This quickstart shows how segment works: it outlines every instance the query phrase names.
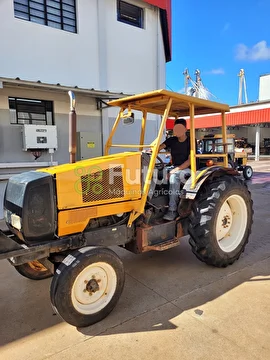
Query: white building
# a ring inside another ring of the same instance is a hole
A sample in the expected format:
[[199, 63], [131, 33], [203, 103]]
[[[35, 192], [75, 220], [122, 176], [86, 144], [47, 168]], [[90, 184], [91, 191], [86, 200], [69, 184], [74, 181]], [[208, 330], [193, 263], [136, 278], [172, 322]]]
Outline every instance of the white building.
[[261, 101], [270, 100], [270, 74], [260, 75], [259, 88], [259, 101]]
[[[54, 155], [55, 160], [62, 163], [69, 161], [68, 146], [68, 123], [69, 103], [68, 90], [74, 91], [77, 100], [78, 132], [90, 132], [100, 145], [107, 137], [112, 121], [107, 110], [100, 111], [100, 99], [107, 100], [112, 97], [120, 97], [120, 93], [131, 94], [165, 87], [165, 67], [168, 56], [168, 46], [164, 33], [164, 20], [158, 7], [150, 4], [156, 1], [114, 0], [0, 0], [0, 44], [1, 48], [0, 67], [0, 124], [1, 128], [0, 151], [0, 163], [33, 161], [32, 153], [22, 151], [21, 124], [57, 125], [58, 148]], [[148, 130], [151, 134], [156, 131], [156, 120]], [[43, 153], [39, 160], [48, 161], [50, 156]], [[103, 150], [99, 149], [92, 150], [94, 157]]]
[[[114, 119], [115, 109], [107, 109], [105, 105], [110, 98], [152, 90], [165, 87], [165, 69], [166, 61], [170, 61], [170, 0], [131, 0], [0, 0], [0, 7], [0, 131], [0, 179], [6, 179], [7, 174], [39, 166], [50, 165], [50, 154], [44, 150], [36, 161], [31, 151], [24, 151], [22, 131], [24, 124], [55, 125], [57, 130], [57, 144], [53, 159], [59, 163], [69, 162], [68, 116], [70, 107], [68, 91], [72, 90], [76, 97], [77, 126], [78, 138], [78, 159], [103, 154], [103, 145], [106, 140]], [[153, 117], [147, 128], [147, 141], [152, 140], [157, 133], [159, 118]], [[134, 140], [134, 131], [130, 137], [125, 133], [125, 142]], [[121, 139], [124, 135], [119, 133], [115, 135]]]

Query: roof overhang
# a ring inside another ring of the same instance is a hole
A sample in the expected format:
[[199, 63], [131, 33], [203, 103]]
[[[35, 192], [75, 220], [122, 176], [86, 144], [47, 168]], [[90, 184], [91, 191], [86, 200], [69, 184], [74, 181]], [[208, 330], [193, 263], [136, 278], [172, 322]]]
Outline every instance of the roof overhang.
[[[231, 111], [226, 116], [226, 124], [231, 127], [238, 126], [254, 126], [256, 125], [270, 123], [270, 102], [257, 103], [252, 106], [240, 109], [239, 107], [231, 107]], [[221, 117], [216, 114], [212, 114], [205, 116], [201, 116], [195, 119], [195, 129], [205, 129], [216, 128], [221, 127]], [[166, 123], [166, 129], [169, 130], [173, 129], [174, 125], [174, 119], [168, 119]], [[187, 128], [189, 128], [189, 120], [187, 117]]]
[[91, 89], [81, 88], [77, 86], [67, 86], [59, 84], [54, 84], [44, 83], [40, 81], [32, 81], [22, 80], [19, 78], [14, 79], [10, 78], [6, 78], [0, 77], [0, 88], [9, 88], [32, 89], [62, 93], [66, 93], [69, 91], [73, 91], [74, 93], [81, 94], [92, 97], [97, 98], [107, 98], [105, 99], [114, 98], [120, 98], [124, 96], [128, 96], [132, 94], [127, 94], [114, 92], [108, 91], [110, 90], [104, 91], [98, 90], [93, 88]]
[[171, 61], [172, 55], [172, 25], [171, 4], [171, 0], [142, 0], [145, 2], [155, 6], [159, 8], [160, 10], [160, 18], [163, 37], [166, 62], [167, 62]]

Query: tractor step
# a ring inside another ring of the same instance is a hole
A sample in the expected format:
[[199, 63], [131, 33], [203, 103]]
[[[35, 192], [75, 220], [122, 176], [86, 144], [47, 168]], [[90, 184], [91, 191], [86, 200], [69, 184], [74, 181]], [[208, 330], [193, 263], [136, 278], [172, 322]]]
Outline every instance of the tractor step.
[[169, 240], [164, 242], [153, 245], [148, 246], [143, 250], [145, 251], [149, 251], [153, 250], [158, 251], [163, 251], [168, 249], [179, 245], [180, 244], [180, 240], [176, 238]]

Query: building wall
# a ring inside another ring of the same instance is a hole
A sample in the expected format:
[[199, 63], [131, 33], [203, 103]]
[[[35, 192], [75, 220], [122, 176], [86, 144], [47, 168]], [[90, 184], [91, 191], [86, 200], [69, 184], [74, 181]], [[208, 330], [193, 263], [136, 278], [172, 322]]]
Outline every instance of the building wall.
[[268, 100], [270, 100], [270, 74], [266, 74], [268, 75], [264, 75], [260, 76], [259, 87], [259, 101]]
[[[69, 128], [69, 99], [68, 95], [42, 91], [26, 90], [11, 88], [0, 89], [0, 163], [13, 162], [23, 162], [34, 161], [33, 155], [29, 152], [22, 151], [22, 135], [21, 133], [22, 125], [10, 124], [10, 119], [8, 99], [9, 96], [43, 100], [51, 100], [54, 104], [54, 117], [57, 128], [58, 136], [58, 149], [54, 155], [54, 160], [60, 163], [64, 163], [69, 161], [69, 138], [68, 134]], [[77, 131], [92, 131], [100, 134], [102, 130], [101, 125], [101, 113], [97, 109], [95, 99], [86, 96], [78, 95], [76, 97], [77, 103], [76, 107], [77, 119]], [[36, 161], [50, 161], [50, 154], [44, 154]]]
[[[0, 65], [1, 71], [0, 76], [8, 78], [14, 78], [18, 77], [22, 80], [37, 81], [67, 86], [121, 92], [133, 94], [165, 87], [165, 55], [158, 8], [139, 0], [127, 0], [131, 3], [143, 7], [145, 11], [144, 28], [140, 29], [117, 21], [117, 0], [77, 0], [77, 23], [78, 33], [76, 34], [23, 20], [14, 17], [13, 0], [1, 0], [0, 5], [0, 32], [5, 33], [8, 28], [8, 35], [0, 39], [1, 50]], [[54, 100], [55, 123], [58, 127], [59, 135], [59, 148], [54, 158], [61, 163], [68, 161], [68, 128], [66, 124], [69, 108], [69, 101], [66, 94], [60, 95], [52, 92], [30, 91], [0, 88], [0, 124], [2, 131], [0, 162], [32, 161], [32, 154], [21, 152], [21, 127], [16, 125], [10, 125], [8, 105], [8, 96], [17, 96], [50, 100]], [[85, 131], [92, 131], [93, 127], [102, 134], [104, 144], [109, 134], [112, 120], [116, 114], [115, 109], [96, 111], [95, 99], [79, 97], [77, 101], [79, 114], [78, 123], [79, 131], [82, 125]], [[151, 134], [156, 137], [159, 122], [159, 117], [152, 117]], [[83, 122], [83, 116], [95, 119], [90, 122]], [[43, 156], [42, 160], [47, 161], [49, 156]], [[128, 142], [135, 140], [131, 137]], [[10, 141], [11, 136], [15, 141]]]
[[[130, 94], [143, 92], [165, 87], [165, 58], [164, 47], [158, 8], [139, 0], [126, 0], [145, 9], [145, 25], [143, 29], [126, 24], [117, 21], [117, 0], [77, 0], [77, 34], [15, 18], [12, 0], [0, 0], [0, 33], [6, 35], [0, 37], [1, 54], [0, 59], [0, 77], [25, 80], [34, 82], [39, 81], [46, 84], [59, 84], [63, 86], [92, 89]], [[54, 102], [54, 118], [58, 133], [58, 149], [54, 155], [54, 161], [64, 163], [69, 161], [68, 115], [69, 111], [69, 100], [67, 94], [56, 92], [31, 89], [25, 90], [13, 87], [2, 88], [0, 82], [0, 168], [5, 169], [5, 163], [35, 162], [32, 154], [22, 151], [22, 144], [21, 125], [10, 124], [10, 117], [8, 101], [8, 96], [45, 100], [50, 100]], [[93, 97], [77, 95], [75, 90], [77, 106], [77, 131], [93, 132], [102, 137], [103, 145], [107, 139], [118, 109], [105, 109], [101, 111], [97, 110], [96, 101]], [[135, 136], [139, 134], [140, 125], [135, 124], [127, 130], [121, 127], [115, 136], [114, 141], [134, 144], [138, 142]], [[145, 141], [151, 143], [157, 134], [161, 117], [151, 116], [148, 121], [146, 137]], [[2, 199], [5, 185], [0, 180], [0, 218], [2, 218]], [[43, 154], [36, 162], [50, 161], [49, 154]], [[123, 151], [123, 149], [116, 149], [113, 151]]]
[[[25, 90], [13, 88], [0, 89], [0, 163], [14, 162], [25, 162], [34, 161], [34, 156], [29, 152], [22, 151], [22, 125], [11, 124], [8, 97], [20, 97], [32, 99], [46, 100], [53, 101], [54, 113], [54, 123], [57, 127], [58, 143], [58, 148], [53, 156], [55, 161], [62, 163], [69, 162], [69, 97], [65, 94], [59, 94], [48, 91]], [[91, 132], [95, 133], [97, 137], [101, 137], [103, 145], [104, 145], [108, 137], [118, 112], [119, 108], [111, 108], [108, 110], [97, 110], [96, 99], [91, 97], [77, 94], [76, 98], [77, 132]], [[130, 126], [124, 126], [120, 124], [113, 139], [115, 143], [134, 144], [138, 144], [140, 139], [141, 121], [142, 112], [135, 112], [136, 122]], [[149, 114], [146, 128], [145, 143], [151, 143], [157, 135], [161, 118], [162, 117]], [[46, 152], [36, 161], [50, 161], [50, 155]], [[99, 154], [103, 156], [103, 147]], [[117, 152], [124, 150], [118, 149]]]
[[[145, 28], [141, 29], [119, 22], [115, 21], [115, 2], [110, 0], [105, 1], [109, 10], [105, 12], [106, 16], [105, 21], [107, 25], [105, 34], [104, 34], [107, 45], [107, 86], [110, 90], [119, 92], [125, 90], [131, 91], [135, 93], [140, 92], [145, 92], [165, 86], [165, 73], [164, 69], [165, 59], [164, 50], [159, 18], [159, 13], [157, 8], [146, 9], [145, 14]], [[145, 7], [145, 2], [140, 4]], [[133, 3], [139, 4], [133, 1]]]
[[165, 58], [158, 9], [141, 1], [129, 0], [129, 2], [145, 8], [145, 28], [142, 29], [117, 21], [117, 0], [77, 0], [77, 21], [78, 33], [76, 34], [23, 20], [14, 17], [13, 0], [0, 0], [0, 33], [7, 36], [1, 36], [0, 43], [1, 47], [0, 68], [2, 77], [13, 78], [18, 77], [23, 80], [38, 81], [69, 86], [76, 86], [84, 88], [131, 93], [146, 91], [165, 86]]

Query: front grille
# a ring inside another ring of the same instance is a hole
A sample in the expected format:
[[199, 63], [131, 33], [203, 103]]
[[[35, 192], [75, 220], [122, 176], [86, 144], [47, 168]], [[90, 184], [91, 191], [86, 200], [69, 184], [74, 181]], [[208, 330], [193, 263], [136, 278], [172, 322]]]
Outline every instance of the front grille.
[[9, 180], [6, 189], [4, 199], [4, 206], [7, 216], [6, 220], [10, 228], [14, 226], [12, 222], [12, 214], [15, 214], [20, 217], [21, 225], [20, 233], [26, 243], [31, 243], [40, 241], [53, 239], [56, 228], [56, 210], [54, 180], [50, 174], [40, 172], [30, 171], [23, 173], [14, 175]]
[[118, 198], [124, 197], [124, 190], [122, 170], [121, 166], [120, 166], [109, 169], [106, 169], [99, 172], [94, 173], [81, 176], [82, 200], [84, 203], [89, 202], [93, 202]]
[[29, 189], [28, 196], [28, 205], [25, 210], [25, 214], [24, 215], [27, 220], [28, 225], [28, 229], [33, 233], [53, 233], [55, 224], [54, 225], [53, 218], [51, 212], [51, 207], [50, 184], [43, 184]]

